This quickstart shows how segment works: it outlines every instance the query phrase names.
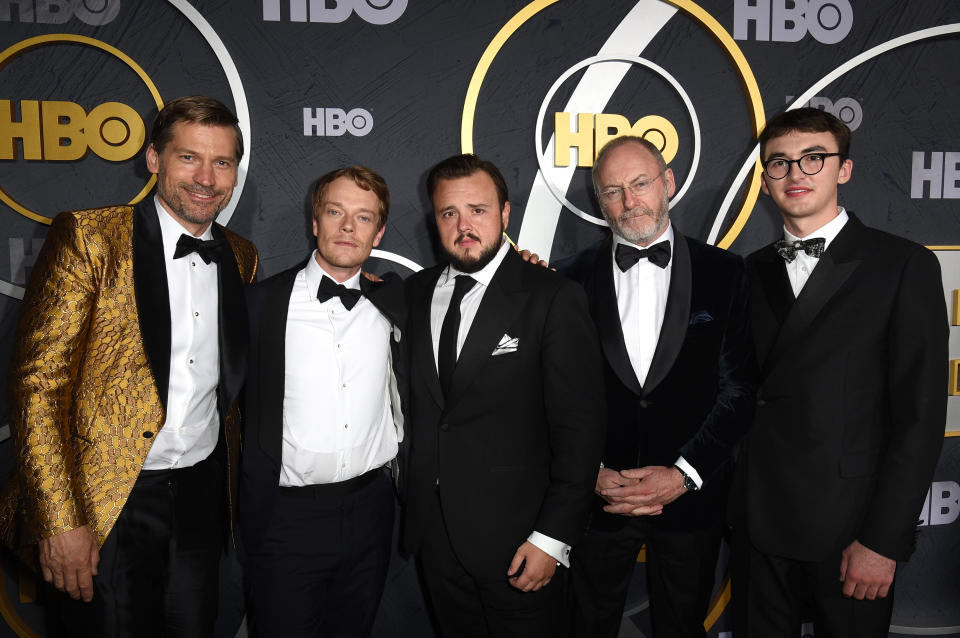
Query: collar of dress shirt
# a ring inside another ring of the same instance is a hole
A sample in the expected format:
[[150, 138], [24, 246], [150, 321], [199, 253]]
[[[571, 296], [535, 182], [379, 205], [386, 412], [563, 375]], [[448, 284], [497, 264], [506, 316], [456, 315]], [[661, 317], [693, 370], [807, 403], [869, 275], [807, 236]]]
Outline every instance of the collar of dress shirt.
[[438, 281], [438, 285], [443, 286], [454, 283], [454, 279], [457, 275], [466, 274], [470, 276], [484, 287], [488, 287], [493, 277], [506, 255], [508, 251], [512, 249], [508, 241], [504, 240], [497, 253], [491, 261], [479, 271], [472, 273], [465, 273], [458, 270], [451, 265], [448, 266]]
[[[184, 227], [164, 208], [155, 194], [154, 199], [160, 226], [163, 245], [163, 251], [166, 259], [170, 260], [175, 252], [177, 243], [182, 234], [192, 235], [185, 227]], [[209, 240], [213, 239], [212, 228], [212, 222], [198, 239]]]
[[784, 239], [788, 241], [795, 241], [803, 239], [820, 238], [825, 238], [825, 244], [824, 249], [828, 248], [830, 244], [840, 231], [848, 220], [849, 216], [843, 207], [838, 206], [838, 215], [818, 229], [810, 233], [805, 237], [799, 237], [792, 235], [784, 226]]
[[361, 270], [358, 270], [353, 276], [342, 282], [337, 282], [336, 278], [325, 271], [319, 264], [316, 259], [316, 248], [311, 255], [305, 267], [306, 286], [308, 297], [315, 300], [317, 296], [317, 292], [321, 281], [324, 276], [328, 277], [336, 283], [342, 283], [346, 288], [353, 289], [360, 289], [360, 284]]
[[[667, 267], [671, 269], [673, 262], [673, 253], [674, 233], [671, 222], [668, 222], [668, 226], [659, 236], [649, 243], [647, 247], [665, 240], [670, 243], [671, 253], [671, 259]], [[613, 236], [613, 242], [611, 250], [611, 254], [615, 264], [616, 246], [620, 244], [640, 249], [644, 249], [644, 247], [627, 240], [614, 233]]]

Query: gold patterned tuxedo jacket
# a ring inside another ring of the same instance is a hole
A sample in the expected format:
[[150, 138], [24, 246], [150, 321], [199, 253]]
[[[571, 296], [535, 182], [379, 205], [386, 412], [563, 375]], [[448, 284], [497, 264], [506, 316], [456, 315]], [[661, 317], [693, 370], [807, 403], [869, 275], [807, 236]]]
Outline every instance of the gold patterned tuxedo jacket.
[[[122, 510], [158, 431], [165, 421], [171, 336], [169, 298], [159, 223], [152, 197], [142, 204], [62, 213], [55, 218], [35, 265], [24, 298], [9, 371], [8, 411], [16, 458], [14, 473], [0, 493], [0, 541], [21, 551], [43, 539], [87, 523], [102, 544]], [[218, 400], [227, 445], [231, 506], [235, 502], [240, 432], [236, 402], [245, 370], [248, 338], [242, 286], [254, 280], [259, 258], [253, 244], [214, 223], [214, 238], [226, 239], [233, 251], [225, 250], [218, 268], [220, 365]]]

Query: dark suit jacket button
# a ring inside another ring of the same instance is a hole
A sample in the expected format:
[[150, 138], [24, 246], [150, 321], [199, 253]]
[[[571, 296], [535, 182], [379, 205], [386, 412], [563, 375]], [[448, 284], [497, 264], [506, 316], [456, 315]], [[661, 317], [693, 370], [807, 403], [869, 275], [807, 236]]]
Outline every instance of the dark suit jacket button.
[[648, 408], [651, 402], [645, 399], [641, 399], [638, 403], [641, 408]]
[[444, 432], [449, 430], [449, 426], [447, 423], [443, 423], [440, 427], [441, 431], [445, 431]]
[[146, 431], [143, 433], [143, 437], [148, 439], [153, 437], [154, 433], [150, 431]]

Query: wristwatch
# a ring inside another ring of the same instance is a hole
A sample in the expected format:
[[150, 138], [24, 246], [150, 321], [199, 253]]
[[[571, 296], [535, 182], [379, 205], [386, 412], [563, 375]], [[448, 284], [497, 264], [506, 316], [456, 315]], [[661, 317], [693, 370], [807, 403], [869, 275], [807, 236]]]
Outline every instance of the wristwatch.
[[683, 487], [690, 491], [696, 491], [699, 489], [695, 481], [682, 469], [679, 466], [675, 465], [674, 466], [680, 473], [683, 478]]

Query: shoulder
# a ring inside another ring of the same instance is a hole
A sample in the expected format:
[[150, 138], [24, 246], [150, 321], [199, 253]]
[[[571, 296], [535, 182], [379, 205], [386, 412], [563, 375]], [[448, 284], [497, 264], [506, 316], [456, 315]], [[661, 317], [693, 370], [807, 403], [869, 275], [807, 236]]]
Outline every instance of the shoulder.
[[586, 281], [592, 273], [596, 270], [598, 262], [605, 252], [609, 255], [610, 245], [609, 237], [598, 241], [577, 253], [558, 261], [553, 264], [558, 272], [571, 279], [582, 282]]
[[289, 288], [296, 276], [304, 267], [304, 263], [302, 262], [294, 266], [271, 276], [263, 280], [251, 284], [245, 288], [247, 293], [248, 299], [260, 299], [269, 292], [285, 286]]
[[117, 249], [131, 250], [134, 206], [124, 205], [110, 207], [68, 211], [58, 214], [54, 219], [45, 241], [52, 249], [73, 246], [94, 260], [116, 254]]
[[740, 255], [686, 236], [681, 236], [686, 242], [690, 256], [692, 268], [696, 270], [706, 270], [712, 275], [724, 275], [738, 277], [744, 270], [744, 260]]
[[241, 275], [244, 280], [249, 282], [253, 281], [259, 265], [257, 248], [253, 243], [225, 227], [218, 224], [216, 225], [222, 230], [228, 241], [235, 256]]

